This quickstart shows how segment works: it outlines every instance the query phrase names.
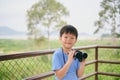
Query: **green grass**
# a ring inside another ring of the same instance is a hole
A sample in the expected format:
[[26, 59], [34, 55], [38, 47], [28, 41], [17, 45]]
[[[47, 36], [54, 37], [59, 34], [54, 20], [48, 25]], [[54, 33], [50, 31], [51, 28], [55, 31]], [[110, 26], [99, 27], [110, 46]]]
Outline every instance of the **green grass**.
[[[38, 50], [44, 50], [48, 49], [47, 45], [48, 47], [47, 41], [45, 41], [41, 42], [38, 46], [37, 42], [35, 45], [34, 42], [35, 41], [27, 40], [16, 40], [4, 39], [0, 39], [0, 53], [4, 53], [8, 54], [12, 53], [21, 52], [33, 51]], [[76, 44], [74, 45], [76, 46], [80, 46], [95, 45], [120, 45], [120, 40], [115, 41], [115, 42], [110, 39], [111, 40], [107, 40], [102, 39], [98, 40], [78, 40]], [[50, 48], [53, 49], [61, 47], [61, 45], [59, 41], [60, 40], [54, 40], [50, 41]]]

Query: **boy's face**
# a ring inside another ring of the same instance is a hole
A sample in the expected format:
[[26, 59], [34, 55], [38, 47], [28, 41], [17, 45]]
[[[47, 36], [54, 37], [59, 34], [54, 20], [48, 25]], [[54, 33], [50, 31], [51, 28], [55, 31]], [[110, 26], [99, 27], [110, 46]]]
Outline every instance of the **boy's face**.
[[67, 49], [71, 49], [76, 42], [77, 40], [75, 35], [68, 33], [66, 34], [65, 32], [61, 37], [60, 35], [60, 40], [62, 44], [63, 47]]

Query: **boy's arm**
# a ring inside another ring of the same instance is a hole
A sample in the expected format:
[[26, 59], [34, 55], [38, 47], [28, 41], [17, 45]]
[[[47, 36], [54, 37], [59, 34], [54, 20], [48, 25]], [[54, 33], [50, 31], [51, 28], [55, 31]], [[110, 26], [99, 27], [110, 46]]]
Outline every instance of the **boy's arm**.
[[61, 80], [62, 80], [62, 79], [66, 74], [69, 68], [71, 63], [68, 61], [67, 61], [65, 65], [59, 70], [56, 70], [55, 73], [57, 77]]
[[80, 64], [80, 66], [78, 70], [77, 71], [77, 76], [80, 77], [83, 75], [85, 67], [85, 60], [83, 60]]
[[61, 80], [66, 74], [73, 60], [73, 56], [75, 52], [74, 50], [72, 51], [68, 54], [68, 59], [64, 66], [59, 70], [56, 70], [55, 73], [57, 77]]

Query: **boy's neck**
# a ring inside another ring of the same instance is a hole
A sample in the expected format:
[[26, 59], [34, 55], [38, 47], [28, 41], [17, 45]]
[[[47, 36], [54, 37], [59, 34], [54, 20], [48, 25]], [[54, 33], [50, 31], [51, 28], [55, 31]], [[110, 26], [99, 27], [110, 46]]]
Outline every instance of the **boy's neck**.
[[70, 47], [70, 49], [62, 48], [64, 53], [68, 54], [68, 53], [71, 49]]

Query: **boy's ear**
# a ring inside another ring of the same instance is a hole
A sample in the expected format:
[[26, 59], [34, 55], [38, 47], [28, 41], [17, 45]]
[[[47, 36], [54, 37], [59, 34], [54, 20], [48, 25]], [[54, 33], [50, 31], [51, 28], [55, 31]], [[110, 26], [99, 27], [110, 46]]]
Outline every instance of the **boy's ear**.
[[77, 40], [77, 38], [75, 42], [76, 44]]
[[61, 37], [59, 37], [59, 40], [61, 40]]
[[76, 44], [77, 40], [77, 38], [75, 42]]

